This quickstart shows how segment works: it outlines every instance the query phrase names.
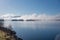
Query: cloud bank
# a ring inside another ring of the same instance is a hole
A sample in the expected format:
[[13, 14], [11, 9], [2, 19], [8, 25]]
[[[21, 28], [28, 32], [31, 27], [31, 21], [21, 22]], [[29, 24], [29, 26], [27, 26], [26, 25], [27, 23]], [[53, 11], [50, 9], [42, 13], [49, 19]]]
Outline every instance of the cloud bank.
[[[37, 15], [37, 14], [26, 15], [22, 15], [18, 17], [17, 17], [14, 16], [19, 16], [18, 15], [12, 14], [4, 14], [6, 15], [1, 15], [0, 18], [1, 20], [1, 18], [6, 19], [10, 19], [8, 20], [12, 19], [10, 20], [15, 19], [20, 20], [21, 19], [25, 20], [29, 20], [42, 21], [55, 21], [53, 20], [57, 21], [60, 21], [60, 13], [59, 15], [57, 14], [58, 15], [53, 15], [41, 14]], [[15, 18], [14, 18], [12, 17], [16, 17]]]
[[50, 15], [42, 14], [36, 15], [38, 14], [33, 14], [31, 15], [23, 15], [20, 17], [18, 18], [21, 19], [27, 20], [32, 19], [38, 21], [51, 21], [52, 19], [52, 21], [56, 20], [60, 20], [60, 14], [58, 15]]

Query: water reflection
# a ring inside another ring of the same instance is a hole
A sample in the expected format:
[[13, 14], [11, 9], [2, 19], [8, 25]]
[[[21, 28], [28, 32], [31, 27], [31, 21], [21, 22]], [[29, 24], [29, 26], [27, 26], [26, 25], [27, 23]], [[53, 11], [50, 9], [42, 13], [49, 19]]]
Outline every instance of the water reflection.
[[57, 35], [60, 34], [60, 22], [58, 21], [54, 21], [50, 22], [49, 20], [49, 22], [45, 21], [44, 22], [38, 21], [27, 21], [29, 22], [25, 21], [5, 21], [4, 24], [4, 26], [9, 25], [6, 27], [9, 28], [11, 27], [7, 27], [10, 25], [12, 26], [13, 30], [15, 30], [17, 33], [18, 37], [23, 38], [25, 40], [57, 40], [59, 36], [60, 39], [60, 36]]
[[42, 22], [38, 21], [32, 22], [34, 21], [27, 21], [29, 22], [25, 21], [16, 21], [12, 22], [13, 24], [13, 28], [17, 33], [17, 35], [25, 40], [55, 40], [56, 35], [59, 34], [60, 34], [60, 22], [56, 21], [58, 22], [55, 21], [54, 23], [54, 21], [50, 22]]

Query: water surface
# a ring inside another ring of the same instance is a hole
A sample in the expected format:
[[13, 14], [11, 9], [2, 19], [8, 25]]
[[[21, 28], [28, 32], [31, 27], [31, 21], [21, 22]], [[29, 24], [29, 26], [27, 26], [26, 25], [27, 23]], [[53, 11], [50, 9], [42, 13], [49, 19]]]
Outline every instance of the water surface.
[[58, 35], [60, 35], [60, 22], [58, 21], [48, 21], [50, 22], [46, 21], [41, 21], [43, 22], [39, 21], [12, 21], [12, 26], [13, 30], [15, 30], [16, 31], [18, 36], [22, 38], [24, 40], [57, 40], [56, 37]]

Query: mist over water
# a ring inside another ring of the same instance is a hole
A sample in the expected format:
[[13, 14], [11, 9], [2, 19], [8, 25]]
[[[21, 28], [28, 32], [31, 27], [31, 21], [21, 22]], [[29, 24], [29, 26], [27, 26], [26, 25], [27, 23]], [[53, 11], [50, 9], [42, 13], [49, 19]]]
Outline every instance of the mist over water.
[[10, 16], [9, 18], [4, 18], [4, 27], [12, 30], [12, 22], [11, 24], [12, 20]]

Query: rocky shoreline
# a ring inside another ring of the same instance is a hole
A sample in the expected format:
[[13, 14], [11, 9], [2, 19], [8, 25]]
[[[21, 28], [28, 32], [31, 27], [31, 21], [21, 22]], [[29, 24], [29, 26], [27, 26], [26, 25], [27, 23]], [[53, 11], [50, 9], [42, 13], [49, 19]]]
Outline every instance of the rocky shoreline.
[[20, 38], [16, 35], [16, 32], [10, 29], [3, 27], [1, 23], [0, 24], [0, 40], [24, 40]]

